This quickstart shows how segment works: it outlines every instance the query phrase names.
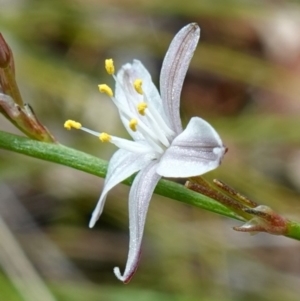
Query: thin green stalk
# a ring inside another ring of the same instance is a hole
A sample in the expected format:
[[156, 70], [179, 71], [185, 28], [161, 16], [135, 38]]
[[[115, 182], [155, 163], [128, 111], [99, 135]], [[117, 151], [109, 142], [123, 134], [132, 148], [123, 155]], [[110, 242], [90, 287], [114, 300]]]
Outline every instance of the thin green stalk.
[[[104, 178], [107, 171], [107, 162], [96, 157], [59, 144], [41, 142], [34, 140], [0, 131], [0, 148], [23, 154], [50, 162], [54, 162], [59, 164], [64, 165]], [[155, 191], [157, 194], [188, 204], [225, 216], [238, 220], [245, 221], [241, 217], [213, 199], [188, 189], [184, 186], [175, 182], [163, 179], [159, 181]], [[288, 230], [285, 236], [299, 240], [300, 240], [300, 223], [290, 221], [288, 225]], [[131, 177], [123, 182], [124, 184], [131, 185], [134, 177]]]
[[298, 222], [292, 221], [288, 221], [287, 226], [287, 234], [284, 236], [292, 238], [299, 240], [300, 240], [300, 223]]

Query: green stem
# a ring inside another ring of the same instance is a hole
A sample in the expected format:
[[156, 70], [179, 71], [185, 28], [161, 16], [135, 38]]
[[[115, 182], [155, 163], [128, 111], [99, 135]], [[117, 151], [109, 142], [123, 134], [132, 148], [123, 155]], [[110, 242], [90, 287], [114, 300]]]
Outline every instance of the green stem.
[[287, 224], [287, 234], [284, 236], [292, 238], [299, 240], [300, 240], [300, 223], [293, 221], [288, 221]]
[[[20, 153], [47, 161], [53, 162], [71, 167], [100, 177], [104, 178], [107, 171], [107, 162], [96, 157], [90, 155], [59, 144], [47, 143], [34, 140], [0, 131], [0, 148]], [[242, 217], [241, 217], [213, 199], [188, 189], [184, 186], [175, 182], [163, 179], [159, 181], [155, 191], [158, 194], [185, 203], [225, 216], [238, 220], [244, 221]], [[300, 240], [300, 224], [295, 222], [290, 222], [286, 236], [299, 240]], [[123, 182], [124, 184], [131, 185], [134, 177], [131, 177]]]

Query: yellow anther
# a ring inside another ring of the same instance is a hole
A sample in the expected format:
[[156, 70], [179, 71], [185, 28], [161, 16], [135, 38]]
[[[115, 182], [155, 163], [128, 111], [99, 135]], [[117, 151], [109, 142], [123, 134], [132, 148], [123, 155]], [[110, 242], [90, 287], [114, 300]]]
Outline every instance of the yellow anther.
[[142, 82], [142, 80], [141, 79], [137, 79], [133, 82], [135, 83], [133, 84], [136, 91], [138, 93], [142, 95], [143, 95]]
[[109, 75], [113, 75], [115, 72], [114, 64], [113, 59], [106, 59], [105, 62], [105, 68], [107, 72]]
[[99, 91], [102, 93], [104, 93], [111, 97], [113, 97], [113, 93], [111, 88], [107, 85], [105, 84], [100, 84], [102, 85], [98, 85]]
[[99, 135], [99, 140], [100, 138], [101, 142], [110, 142], [111, 138], [112, 137], [108, 134], [106, 133], [102, 133]]
[[71, 128], [79, 129], [83, 126], [80, 123], [73, 120], [68, 120], [64, 123], [64, 127], [68, 130], [71, 130]]
[[138, 120], [136, 119], [131, 119], [129, 123], [129, 126], [131, 130], [135, 132], [137, 129]]
[[143, 102], [142, 102], [137, 105], [137, 109], [139, 113], [139, 114], [144, 115], [145, 115], [145, 111], [148, 106], [147, 107], [147, 103]]

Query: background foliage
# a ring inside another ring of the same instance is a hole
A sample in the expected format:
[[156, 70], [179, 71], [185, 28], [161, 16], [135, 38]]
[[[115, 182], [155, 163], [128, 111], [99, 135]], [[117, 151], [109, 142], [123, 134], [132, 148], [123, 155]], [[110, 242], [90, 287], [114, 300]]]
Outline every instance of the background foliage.
[[[134, 58], [141, 59], [151, 72], [156, 83], [164, 54], [173, 36], [181, 27], [190, 22], [197, 22], [201, 28], [201, 39], [184, 85], [181, 107], [184, 124], [194, 115], [201, 116], [214, 125], [229, 149], [221, 167], [206, 176], [207, 180], [218, 177], [260, 203], [268, 205], [290, 218], [299, 220], [300, 162], [299, 142], [300, 38], [300, 5], [294, 1], [191, 0], [187, 1], [129, 0], [98, 1], [92, 0], [1, 0], [0, 29], [12, 48], [15, 56], [18, 83], [25, 101], [30, 103], [41, 120], [61, 143], [108, 160], [114, 149], [81, 132], [68, 132], [63, 129], [64, 120], [71, 118], [79, 120], [88, 127], [122, 136], [126, 135], [117, 117], [116, 110], [108, 98], [98, 93], [97, 83], [113, 83], [103, 69], [103, 59], [113, 57], [117, 68]], [[3, 222], [0, 233], [0, 300], [68, 300], [72, 301], [115, 300], [185, 300], [297, 300], [299, 295], [299, 243], [285, 238], [262, 234], [254, 236], [232, 231], [231, 227], [240, 223], [165, 198], [154, 196], [150, 208], [146, 225], [142, 258], [139, 270], [129, 285], [125, 286], [116, 280], [112, 272], [113, 266], [125, 266], [128, 244], [127, 187], [120, 185], [110, 194], [103, 216], [92, 231], [86, 226], [102, 188], [102, 179], [75, 170], [0, 150], [0, 215]], [[0, 121], [0, 128], [10, 132], [19, 133], [2, 117]], [[33, 267], [37, 270], [41, 281], [32, 279], [30, 272]], [[27, 279], [29, 284], [23, 287], [19, 278]], [[26, 266], [21, 264], [23, 256], [29, 259]], [[19, 266], [19, 273], [14, 274], [13, 265]], [[22, 254], [14, 254], [14, 245]], [[40, 299], [33, 299], [36, 292]]]

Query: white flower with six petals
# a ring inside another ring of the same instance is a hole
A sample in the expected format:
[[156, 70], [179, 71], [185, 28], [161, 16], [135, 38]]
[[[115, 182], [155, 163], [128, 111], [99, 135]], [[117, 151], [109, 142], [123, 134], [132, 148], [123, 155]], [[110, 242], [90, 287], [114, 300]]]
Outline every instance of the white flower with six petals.
[[116, 185], [135, 173], [138, 172], [131, 187], [129, 197], [129, 211], [130, 235], [129, 252], [126, 266], [123, 276], [118, 267], [114, 268], [114, 272], [117, 278], [125, 283], [130, 281], [138, 266], [141, 250], [141, 246], [146, 216], [150, 200], [157, 183], [162, 176], [166, 177], [183, 178], [201, 175], [218, 167], [226, 150], [218, 134], [210, 124], [198, 117], [192, 117], [185, 130], [182, 129], [179, 109], [181, 92], [186, 73], [200, 36], [200, 29], [196, 23], [191, 23], [180, 30], [171, 43], [164, 59], [160, 76], [160, 94], [154, 85], [150, 75], [140, 61], [136, 60], [123, 66], [115, 76], [112, 60], [106, 60], [106, 71], [116, 79], [115, 96], [112, 91], [107, 85], [99, 85], [99, 90], [109, 95], [117, 107], [122, 121], [133, 141], [126, 140], [103, 133], [99, 133], [82, 127], [80, 123], [69, 120], [64, 124], [67, 129], [75, 128], [83, 130], [99, 137], [101, 141], [111, 142], [120, 148], [110, 160], [103, 190], [92, 216], [89, 226], [93, 227], [101, 214], [108, 192]]

